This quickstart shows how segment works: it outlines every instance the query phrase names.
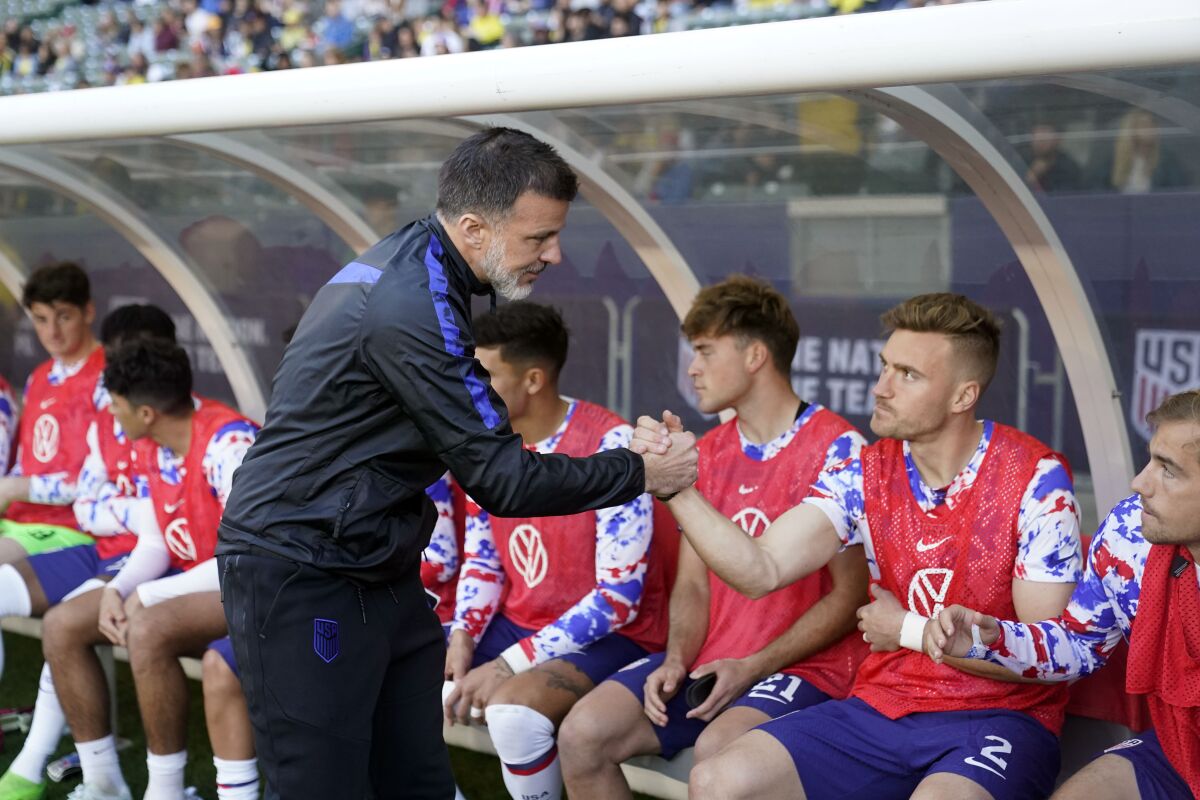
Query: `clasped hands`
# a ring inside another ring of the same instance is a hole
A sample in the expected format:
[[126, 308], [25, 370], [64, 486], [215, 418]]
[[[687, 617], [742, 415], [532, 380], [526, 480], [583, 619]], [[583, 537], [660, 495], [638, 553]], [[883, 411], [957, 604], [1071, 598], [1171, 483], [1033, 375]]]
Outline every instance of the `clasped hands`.
[[665, 410], [661, 421], [649, 416], [640, 417], [629, 448], [643, 457], [645, 472], [645, 490], [656, 497], [668, 498], [693, 485], [698, 478], [698, 454], [695, 436], [683, 429], [682, 421], [677, 415]]
[[[926, 621], [921, 638], [922, 651], [937, 663], [943, 663], [946, 657], [967, 657], [975, 646], [980, 645], [985, 647], [995, 642], [1001, 632], [996, 618], [959, 605], [951, 605], [939, 611]], [[869, 588], [873, 601], [857, 610], [858, 627], [872, 652], [896, 651], [901, 647], [900, 635], [906, 611], [897, 598], [881, 586], [873, 583]]]

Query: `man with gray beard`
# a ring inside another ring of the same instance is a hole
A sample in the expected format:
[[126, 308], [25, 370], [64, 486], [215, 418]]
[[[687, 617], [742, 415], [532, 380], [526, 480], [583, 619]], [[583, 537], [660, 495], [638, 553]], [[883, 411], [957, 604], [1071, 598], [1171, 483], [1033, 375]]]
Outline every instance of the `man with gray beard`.
[[683, 433], [667, 454], [640, 456], [622, 447], [581, 459], [526, 451], [511, 428], [506, 408], [474, 355], [470, 296], [526, 297], [540, 272], [561, 260], [559, 237], [577, 187], [576, 177], [552, 148], [520, 131], [493, 127], [463, 141], [441, 168], [437, 212], [388, 236], [339, 272], [317, 294], [297, 329], [275, 377], [265, 426], [234, 477], [217, 548], [226, 615], [265, 777], [284, 799], [306, 797], [451, 798], [454, 790], [441, 729], [440, 693], [446, 649], [438, 619], [426, 603], [418, 568], [437, 515], [423, 490], [448, 470], [485, 510], [506, 517], [565, 515], [628, 502], [643, 492], [669, 497], [695, 481], [697, 458], [692, 435]]

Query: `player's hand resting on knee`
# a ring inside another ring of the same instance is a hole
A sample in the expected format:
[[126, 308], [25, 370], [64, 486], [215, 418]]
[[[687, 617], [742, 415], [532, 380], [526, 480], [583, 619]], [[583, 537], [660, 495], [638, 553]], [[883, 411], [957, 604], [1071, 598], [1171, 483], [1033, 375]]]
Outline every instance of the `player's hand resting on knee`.
[[644, 712], [652, 723], [660, 727], [664, 727], [668, 724], [667, 704], [681, 688], [687, 673], [686, 667], [677, 660], [667, 658], [661, 665], [647, 676], [644, 686]]
[[446, 707], [451, 723], [468, 724], [472, 722], [486, 724], [486, 709], [489, 699], [499, 687], [514, 675], [513, 670], [503, 658], [499, 657], [473, 669], [462, 679], [455, 682], [455, 691], [447, 698]]
[[125, 636], [128, 625], [129, 614], [128, 609], [129, 603], [136, 600], [138, 609], [141, 605], [136, 592], [132, 592], [128, 601], [122, 598], [119, 591], [113, 587], [106, 587], [102, 592], [99, 606], [98, 623], [99, 631], [112, 643], [119, 646], [125, 646]]
[[924, 650], [936, 663], [942, 663], [944, 657], [966, 657], [973, 648], [990, 646], [999, 638], [1000, 628], [996, 618], [959, 605], [953, 605], [944, 609], [927, 624], [924, 635]]

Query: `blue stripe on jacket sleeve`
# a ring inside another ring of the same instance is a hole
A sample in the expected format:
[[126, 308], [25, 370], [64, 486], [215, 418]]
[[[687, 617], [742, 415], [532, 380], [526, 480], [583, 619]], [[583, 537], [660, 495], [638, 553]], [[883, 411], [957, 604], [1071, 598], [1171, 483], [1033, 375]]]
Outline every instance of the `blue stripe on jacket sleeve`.
[[[453, 311], [447, 299], [448, 283], [440, 259], [444, 252], [442, 243], [432, 234], [424, 258], [424, 262], [428, 272], [430, 292], [443, 337], [445, 349], [450, 354], [461, 358], [466, 354], [460, 344], [461, 332], [454, 319]], [[500, 417], [491, 404], [486, 385], [477, 376], [470, 361], [464, 358], [462, 362], [462, 379], [477, 411], [488, 429], [500, 424]]]
[[348, 264], [329, 280], [327, 284], [360, 283], [373, 284], [377, 282], [381, 274], [381, 270], [377, 268], [354, 260]]

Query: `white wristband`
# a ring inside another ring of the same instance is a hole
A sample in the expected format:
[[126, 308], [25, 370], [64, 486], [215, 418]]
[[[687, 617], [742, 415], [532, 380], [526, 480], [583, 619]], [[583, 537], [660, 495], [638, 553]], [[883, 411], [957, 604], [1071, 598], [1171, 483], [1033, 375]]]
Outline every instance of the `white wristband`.
[[906, 613], [902, 626], [899, 639], [901, 647], [920, 653], [923, 652], [923, 639], [924, 631], [928, 618], [910, 611]]
[[501, 652], [500, 658], [504, 660], [512, 670], [514, 674], [520, 674], [529, 670], [535, 666], [533, 662], [526, 654], [522, 648], [520, 642], [512, 645]]
[[971, 659], [976, 659], [981, 660], [986, 659], [989, 649], [982, 641], [980, 629], [979, 625], [973, 624], [971, 629], [972, 637], [972, 645], [965, 657]]

